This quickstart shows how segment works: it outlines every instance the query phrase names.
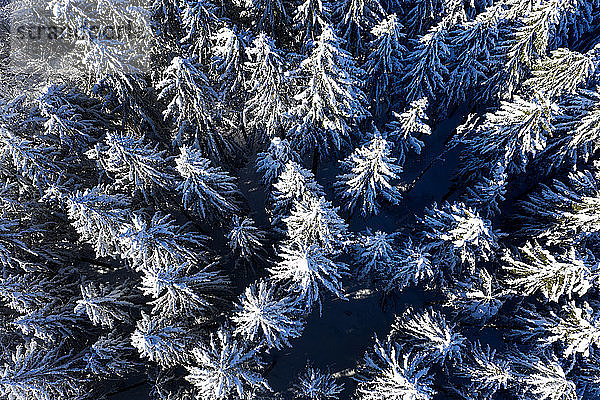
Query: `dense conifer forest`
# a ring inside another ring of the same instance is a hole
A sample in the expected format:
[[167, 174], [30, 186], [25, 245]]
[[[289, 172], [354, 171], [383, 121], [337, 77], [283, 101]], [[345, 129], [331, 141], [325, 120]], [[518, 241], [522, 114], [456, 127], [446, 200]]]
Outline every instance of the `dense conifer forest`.
[[600, 396], [600, 0], [126, 0], [6, 0], [0, 3], [0, 396], [8, 400], [287, 400], [586, 400]]

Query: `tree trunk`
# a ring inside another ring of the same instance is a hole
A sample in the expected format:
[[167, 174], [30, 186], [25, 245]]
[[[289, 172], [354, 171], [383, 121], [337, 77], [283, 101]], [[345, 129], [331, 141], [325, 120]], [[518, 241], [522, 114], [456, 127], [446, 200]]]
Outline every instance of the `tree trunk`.
[[319, 147], [315, 147], [313, 152], [312, 167], [312, 174], [316, 176], [319, 163], [320, 154], [318, 148]]

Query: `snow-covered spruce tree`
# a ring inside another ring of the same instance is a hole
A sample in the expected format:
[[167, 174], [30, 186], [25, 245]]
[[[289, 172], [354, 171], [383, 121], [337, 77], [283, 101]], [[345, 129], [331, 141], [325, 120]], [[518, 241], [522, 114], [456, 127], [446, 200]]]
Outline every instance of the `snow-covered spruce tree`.
[[254, 391], [269, 391], [270, 388], [264, 379], [257, 371], [262, 366], [257, 349], [250, 350], [247, 346], [235, 339], [228, 327], [223, 326], [218, 329], [216, 333], [211, 333], [207, 342], [201, 343], [193, 349], [190, 365], [186, 367], [188, 374], [185, 378], [193, 384], [197, 392], [197, 398], [204, 400], [224, 400], [233, 395], [244, 398]]
[[599, 210], [598, 206], [600, 199], [600, 194], [597, 177], [596, 167], [586, 171], [569, 173], [564, 183], [556, 179], [550, 186], [542, 184], [537, 191], [529, 195], [527, 199], [520, 203], [521, 215], [519, 216], [522, 226], [520, 234], [534, 236], [553, 245], [561, 245], [568, 246], [574, 243], [584, 243], [589, 239], [595, 237], [600, 230], [596, 217]]
[[600, 112], [598, 87], [594, 90], [579, 89], [576, 94], [568, 95], [562, 95], [558, 104], [562, 113], [556, 117], [555, 127], [556, 137], [547, 147], [543, 154], [549, 158], [551, 168], [566, 165], [572, 165], [578, 162], [588, 163], [598, 147]]
[[406, 353], [397, 343], [390, 341], [381, 342], [375, 337], [375, 343], [372, 350], [366, 353], [359, 370], [358, 385], [356, 393], [358, 400], [386, 400], [390, 399], [407, 400], [412, 399], [431, 400], [436, 393], [426, 360], [421, 355]]
[[234, 253], [245, 259], [258, 255], [261, 251], [266, 240], [265, 235], [260, 229], [256, 227], [254, 221], [249, 217], [242, 219], [236, 216], [233, 220], [233, 227], [227, 237], [229, 240], [229, 247]]
[[411, 307], [401, 316], [396, 318], [389, 336], [391, 340], [399, 341], [406, 344], [412, 353], [418, 354], [422, 357], [432, 362], [442, 364], [452, 360], [460, 362], [465, 349], [465, 344], [466, 338], [459, 332], [454, 324], [448, 322], [442, 313], [432, 308], [421, 311], [416, 311]]
[[375, 105], [375, 115], [381, 115], [387, 108], [393, 100], [397, 86], [397, 80], [401, 75], [404, 68], [402, 61], [406, 47], [402, 44], [403, 36], [402, 27], [396, 14], [392, 14], [374, 27], [371, 32], [374, 38], [369, 45], [370, 52], [363, 67], [366, 73], [367, 80], [366, 85], [369, 91], [369, 98]]
[[466, 378], [469, 382], [468, 386], [460, 391], [465, 399], [478, 398], [487, 399], [491, 399], [498, 390], [506, 389], [513, 384], [513, 376], [510, 362], [500, 355], [488, 345], [483, 346], [477, 341], [469, 345], [462, 363], [459, 365], [460, 375]]
[[331, 3], [327, 0], [305, 0], [297, 6], [293, 17], [295, 28], [298, 32], [297, 42], [300, 43], [303, 50], [307, 49], [311, 43], [315, 41], [321, 34], [324, 28], [330, 25], [331, 21]]
[[507, 191], [508, 176], [506, 172], [505, 167], [502, 162], [497, 162], [494, 167], [490, 168], [489, 176], [482, 175], [472, 186], [466, 188], [466, 193], [464, 201], [466, 205], [474, 208], [483, 216], [490, 218], [500, 212], [499, 206], [505, 199], [505, 195]]
[[179, 39], [188, 53], [198, 57], [199, 61], [203, 62], [208, 56], [210, 40], [219, 25], [218, 8], [209, 0], [183, 0], [175, 7], [179, 13], [180, 23], [185, 36]]
[[343, 384], [338, 384], [335, 379], [329, 373], [325, 373], [315, 368], [308, 363], [305, 369], [298, 378], [298, 381], [293, 388], [296, 395], [299, 400], [338, 400], [343, 389]]
[[533, 77], [524, 82], [524, 85], [544, 92], [547, 96], [552, 97], [561, 95], [565, 93], [575, 93], [579, 87], [585, 86], [593, 76], [598, 66], [594, 56], [597, 50], [593, 49], [586, 53], [581, 53], [564, 48], [559, 48], [551, 52], [551, 57], [541, 59], [534, 66], [532, 72]]
[[76, 315], [86, 314], [93, 324], [108, 328], [113, 328], [115, 324], [123, 322], [128, 322], [129, 318], [128, 309], [134, 305], [127, 299], [126, 287], [124, 285], [111, 288], [104, 285], [97, 285], [91, 282], [80, 286], [81, 294], [81, 299], [77, 300], [74, 310]]
[[157, 146], [146, 144], [143, 137], [138, 139], [125, 135], [108, 131], [103, 142], [87, 153], [90, 158], [97, 159], [101, 167], [109, 174], [114, 177], [117, 186], [129, 188], [132, 192], [140, 190], [146, 199], [158, 188], [168, 189], [172, 186], [174, 177], [172, 172], [168, 168], [169, 161], [165, 151], [159, 150]]
[[410, 103], [410, 105], [404, 112], [400, 113], [393, 112], [395, 119], [387, 125], [387, 135], [398, 153], [398, 162], [403, 165], [409, 150], [414, 152], [420, 154], [424, 144], [419, 138], [423, 135], [431, 135], [431, 128], [427, 123], [428, 117], [425, 111], [428, 106], [428, 102], [427, 98], [421, 98]]
[[309, 246], [316, 245], [326, 250], [330, 251], [338, 249], [344, 246], [348, 240], [345, 236], [348, 229], [346, 222], [337, 214], [338, 209], [323, 197], [318, 198], [311, 195], [300, 201], [294, 199], [292, 211], [289, 216], [285, 217], [283, 220], [287, 230], [287, 236], [292, 243]]
[[292, 161], [288, 161], [285, 166], [277, 181], [273, 186], [273, 204], [272, 208], [274, 216], [272, 223], [276, 224], [289, 214], [295, 201], [300, 202], [306, 202], [311, 198], [316, 196], [321, 198], [325, 194], [322, 186], [316, 182], [314, 175], [299, 164]]
[[522, 354], [518, 353], [508, 358], [513, 366], [513, 375], [515, 380], [519, 382], [519, 395], [525, 398], [534, 398], [544, 400], [575, 400], [579, 398], [576, 385], [567, 375], [568, 371], [568, 365], [562, 365], [555, 355], [539, 354]]
[[407, 100], [411, 102], [427, 96], [430, 100], [436, 99], [436, 95], [443, 86], [443, 83], [446, 78], [448, 71], [445, 61], [450, 55], [447, 43], [447, 37], [448, 33], [447, 28], [444, 24], [440, 23], [430, 29], [428, 33], [417, 39], [410, 40], [412, 45], [404, 58], [405, 64], [404, 73], [400, 87], [406, 95]]
[[527, 296], [540, 292], [546, 299], [557, 303], [562, 296], [569, 298], [585, 295], [598, 279], [598, 269], [595, 263], [591, 265], [573, 247], [561, 254], [554, 254], [536, 242], [527, 242], [524, 246], [520, 247], [518, 253], [506, 250], [502, 258], [504, 268], [508, 274], [506, 285], [517, 294]]
[[0, 160], [2, 160], [3, 168], [9, 168], [13, 170], [20, 176], [28, 180], [41, 191], [54, 184], [63, 171], [63, 167], [60, 162], [55, 161], [59, 153], [56, 146], [45, 143], [37, 143], [21, 136], [14, 132], [3, 127], [0, 127]]
[[110, 127], [109, 117], [101, 112], [100, 103], [85, 95], [69, 88], [65, 85], [48, 85], [37, 98], [39, 113], [44, 120], [45, 133], [56, 138], [61, 145], [71, 149], [83, 149], [96, 140], [100, 129]]
[[499, 110], [495, 112], [486, 114], [484, 120], [465, 141], [468, 147], [469, 159], [463, 158], [464, 164], [461, 171], [466, 177], [489, 163], [501, 162], [509, 174], [524, 170], [530, 159], [546, 147], [548, 137], [552, 135], [554, 129], [552, 122], [558, 110], [555, 104], [541, 97], [528, 99], [516, 96], [512, 102], [502, 102]]
[[417, 285], [421, 283], [426, 283], [437, 275], [440, 271], [431, 263], [431, 256], [422, 244], [418, 243], [414, 243], [412, 239], [408, 237], [398, 252], [395, 261], [388, 264], [382, 278], [385, 283], [383, 288], [387, 291], [395, 290], [401, 290], [410, 285]]
[[246, 57], [245, 53], [248, 43], [248, 32], [239, 32], [235, 25], [232, 28], [228, 27], [224, 27], [218, 30], [211, 38], [214, 44], [211, 48], [211, 55], [210, 74], [213, 80], [218, 83], [218, 96], [221, 101], [234, 106], [245, 99], [243, 88], [245, 83], [244, 68], [244, 64]]
[[288, 140], [277, 137], [273, 137], [270, 142], [266, 150], [257, 154], [256, 167], [257, 172], [262, 176], [262, 182], [268, 186], [277, 182], [284, 171], [288, 162], [296, 163], [299, 162], [299, 155], [292, 149]]
[[393, 269], [398, 261], [398, 252], [395, 241], [398, 235], [397, 233], [387, 233], [379, 231], [372, 233], [369, 229], [364, 234], [360, 236], [355, 245], [356, 251], [355, 259], [358, 265], [358, 277], [363, 278], [369, 275], [374, 274], [381, 276], [385, 275], [387, 271]]
[[71, 398], [80, 396], [84, 381], [81, 371], [77, 364], [78, 360], [73, 358], [59, 346], [54, 346], [45, 347], [35, 340], [31, 340], [25, 345], [19, 345], [12, 354], [8, 353], [0, 369], [0, 394], [7, 399], [25, 400], [30, 399], [51, 400], [61, 398]]
[[406, 11], [402, 16], [402, 22], [406, 29], [408, 36], [412, 38], [427, 31], [433, 22], [438, 18], [441, 5], [441, 1], [437, 0], [416, 0], [406, 5]]
[[525, 326], [514, 333], [526, 342], [536, 339], [539, 344], [544, 347], [551, 347], [558, 342], [565, 357], [570, 357], [578, 353], [587, 357], [600, 346], [600, 322], [598, 312], [585, 302], [580, 308], [573, 301], [569, 301], [557, 313], [551, 310], [548, 315], [543, 315], [534, 310], [523, 309], [519, 318], [520, 322]]
[[469, 277], [464, 281], [456, 281], [454, 285], [448, 289], [447, 298], [448, 296], [447, 305], [452, 308], [461, 316], [468, 319], [480, 322], [485, 322], [496, 315], [504, 303], [507, 293], [490, 273], [486, 269], [480, 268], [473, 276]]
[[148, 304], [153, 306], [152, 312], [156, 315], [167, 316], [174, 316], [181, 315], [201, 317], [206, 317], [209, 311], [213, 311], [215, 303], [223, 292], [227, 282], [211, 265], [203, 267], [189, 263], [169, 264], [144, 270], [140, 288], [144, 294], [151, 295], [154, 300]]
[[393, 186], [389, 181], [398, 179], [399, 175], [402, 171], [401, 167], [395, 164], [396, 160], [390, 156], [391, 150], [388, 141], [376, 133], [370, 141], [358, 149], [340, 164], [346, 173], [339, 176], [337, 186], [342, 198], [346, 201], [346, 206], [351, 213], [359, 206], [362, 215], [377, 214], [380, 209], [380, 204], [377, 198], [382, 197], [391, 204], [397, 204], [400, 200], [401, 194], [397, 187]]
[[188, 224], [182, 226], [178, 224], [173, 216], [158, 211], [150, 217], [144, 213], [138, 212], [132, 216], [131, 225], [122, 228], [121, 233], [118, 238], [121, 244], [126, 250], [123, 255], [130, 260], [134, 269], [138, 271], [155, 270], [182, 264], [188, 261], [197, 261], [202, 259], [202, 253], [209, 238], [191, 230]]
[[146, 314], [142, 312], [141, 319], [137, 322], [135, 331], [131, 335], [131, 342], [141, 356], [158, 363], [165, 367], [173, 366], [178, 364], [186, 359], [188, 354], [188, 343], [190, 339], [181, 324], [156, 316]]
[[289, 105], [287, 100], [288, 84], [284, 75], [284, 71], [287, 67], [285, 53], [278, 49], [273, 41], [263, 33], [255, 38], [246, 50], [248, 60], [245, 64], [244, 68], [249, 77], [244, 86], [248, 92], [248, 97], [244, 105], [244, 119], [248, 129], [258, 135], [259, 140], [264, 140], [263, 135], [267, 138], [273, 138], [284, 133], [284, 117]]
[[476, 211], [467, 207], [462, 203], [445, 203], [438, 209], [437, 203], [425, 210], [425, 214], [420, 221], [422, 228], [423, 241], [426, 249], [432, 256], [432, 261], [440, 265], [450, 273], [459, 273], [465, 270], [473, 271], [476, 262], [493, 260], [498, 249], [498, 234], [493, 230], [490, 221], [480, 217]]
[[253, 15], [253, 22], [258, 31], [263, 31], [275, 33], [277, 27], [285, 27], [289, 19], [285, 5], [286, 3], [281, 0], [246, 0], [246, 7], [249, 8], [249, 12]]
[[255, 284], [250, 285], [241, 296], [234, 315], [232, 319], [235, 324], [235, 333], [247, 341], [265, 345], [269, 348], [275, 348], [279, 349], [285, 346], [290, 346], [290, 340], [301, 335], [304, 323], [298, 318], [302, 312], [290, 297], [282, 297], [281, 293], [272, 282], [263, 280]]
[[344, 298], [341, 279], [343, 274], [347, 273], [347, 266], [340, 262], [333, 261], [324, 250], [315, 245], [291, 244], [283, 246], [280, 250], [281, 260], [269, 270], [271, 278], [288, 286], [298, 297], [297, 302], [306, 308], [310, 308], [315, 302], [320, 302], [320, 287], [324, 288], [339, 298]]
[[95, 187], [93, 188], [66, 194], [52, 188], [47, 193], [48, 199], [57, 198], [65, 205], [69, 219], [82, 240], [91, 244], [98, 257], [110, 256], [117, 257], [123, 253], [123, 248], [119, 236], [123, 228], [131, 224], [130, 199], [123, 195], [107, 194], [107, 187]]
[[348, 47], [353, 49], [356, 54], [363, 49], [365, 41], [369, 39], [368, 34], [383, 18], [385, 11], [378, 0], [340, 0], [333, 12], [335, 21], [337, 22], [337, 28]]
[[103, 377], [111, 378], [112, 377], [124, 377], [133, 372], [138, 367], [137, 363], [130, 361], [131, 355], [135, 350], [129, 342], [128, 338], [124, 336], [117, 336], [113, 332], [102, 336], [94, 343], [90, 346], [89, 351], [82, 357], [85, 364], [85, 370], [92, 374]]
[[472, 20], [464, 21], [448, 31], [448, 38], [451, 54], [455, 55], [449, 59], [449, 84], [446, 89], [446, 101], [448, 105], [457, 104], [466, 100], [471, 96], [473, 91], [481, 95], [493, 64], [492, 54], [497, 44], [498, 35], [499, 9], [493, 6], [480, 13]]
[[217, 158], [231, 151], [230, 142], [215, 128], [220, 115], [214, 112], [217, 105], [217, 93], [209, 83], [208, 78], [202, 70], [196, 59], [176, 56], [165, 70], [163, 79], [155, 86], [159, 92], [158, 98], [165, 101], [167, 105], [163, 113], [166, 120], [172, 119], [175, 125], [173, 139], [174, 143], [181, 145], [191, 145], [203, 148], [211, 156]]
[[310, 53], [294, 74], [299, 91], [294, 97], [296, 104], [291, 108], [292, 126], [289, 132], [290, 139], [305, 151], [315, 150], [317, 158], [327, 156], [333, 149], [338, 150], [349, 140], [351, 131], [357, 123], [368, 117], [368, 111], [364, 108], [365, 98], [357, 79], [365, 73], [358, 67], [350, 54], [342, 48], [342, 41], [331, 27], [327, 26], [315, 42]]
[[176, 189], [181, 194], [184, 207], [193, 211], [203, 218], [218, 215], [226, 217], [233, 215], [239, 211], [237, 198], [239, 192], [235, 184], [235, 179], [219, 167], [212, 167], [210, 161], [202, 156], [201, 151], [195, 148], [185, 146], [180, 148], [180, 153], [176, 159], [176, 169], [182, 179]]

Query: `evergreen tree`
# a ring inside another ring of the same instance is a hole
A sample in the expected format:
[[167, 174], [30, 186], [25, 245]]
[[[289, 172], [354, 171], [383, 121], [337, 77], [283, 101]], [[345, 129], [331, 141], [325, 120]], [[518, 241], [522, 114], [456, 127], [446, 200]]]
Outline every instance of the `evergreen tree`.
[[114, 176], [117, 185], [128, 187], [133, 191], [140, 190], [146, 199], [156, 188], [170, 189], [173, 183], [173, 174], [166, 168], [168, 161], [164, 151], [160, 151], [156, 145], [144, 144], [144, 138], [137, 139], [116, 133], [107, 132], [104, 142], [88, 153], [91, 158], [95, 158], [106, 172]]
[[409, 237], [399, 251], [394, 262], [387, 264], [387, 269], [382, 277], [385, 281], [384, 287], [386, 291], [390, 291], [394, 289], [401, 290], [411, 285], [417, 285], [423, 282], [430, 280], [440, 273], [432, 263], [430, 255], [422, 244], [417, 243], [413, 243], [412, 239]]
[[237, 102], [245, 100], [242, 95], [245, 82], [244, 71], [245, 53], [248, 39], [246, 33], [242, 32], [238, 32], [234, 25], [233, 29], [228, 27], [223, 27], [216, 32], [211, 39], [214, 43], [211, 49], [211, 74], [219, 85], [218, 96], [222, 102], [230, 102], [235, 106]]
[[468, 278], [464, 281], [456, 281], [454, 288], [449, 288], [448, 295], [448, 305], [456, 310], [458, 314], [467, 319], [484, 322], [497, 315], [505, 301], [506, 293], [490, 273], [486, 269], [480, 268], [473, 276]]
[[317, 183], [313, 174], [296, 163], [292, 161], [288, 161], [276, 184], [273, 185], [274, 189], [273, 195], [274, 201], [273, 209], [275, 216], [273, 222], [276, 223], [289, 214], [295, 201], [300, 202], [307, 202], [310, 198], [315, 196], [319, 197], [324, 196], [324, 191], [321, 185]]
[[165, 367], [174, 366], [181, 362], [185, 358], [187, 353], [186, 348], [189, 337], [181, 325], [156, 316], [149, 315], [142, 312], [141, 319], [137, 322], [135, 331], [131, 335], [131, 343], [136, 348], [140, 355]]
[[455, 326], [447, 321], [443, 314], [436, 310], [430, 308], [421, 312], [409, 308], [402, 316], [397, 318], [393, 326], [390, 335], [394, 340], [401, 339], [408, 345], [412, 352], [419, 354], [426, 360], [437, 363], [444, 363], [447, 361], [454, 360], [461, 362], [466, 343], [465, 342], [466, 338], [457, 330]]
[[246, 50], [249, 59], [244, 66], [249, 78], [245, 85], [249, 95], [244, 107], [244, 119], [250, 131], [256, 133], [262, 140], [262, 134], [270, 139], [284, 132], [284, 116], [288, 108], [287, 97], [287, 83], [284, 74], [286, 67], [285, 54], [276, 48], [274, 42], [264, 34], [260, 34]]
[[299, 162], [299, 156], [291, 147], [290, 143], [285, 139], [281, 139], [278, 137], [273, 137], [266, 151], [258, 154], [256, 162], [257, 172], [262, 175], [262, 182], [267, 185], [275, 184], [286, 169], [286, 165], [290, 162], [295, 163]]
[[446, 60], [450, 54], [447, 43], [447, 38], [448, 32], [446, 27], [440, 23], [431, 28], [428, 33], [420, 37], [411, 41], [412, 45], [404, 59], [406, 64], [402, 83], [409, 103], [424, 97], [431, 99], [435, 99], [439, 89], [443, 87], [448, 71], [446, 64]]
[[357, 250], [356, 259], [360, 268], [358, 274], [359, 277], [363, 278], [370, 274], [384, 275], [389, 270], [393, 269], [398, 260], [398, 252], [395, 245], [396, 233], [389, 234], [384, 232], [378, 231], [372, 233], [369, 229], [365, 234], [361, 236], [356, 246]]
[[562, 254], [553, 254], [535, 242], [527, 242], [524, 246], [520, 247], [518, 255], [507, 250], [502, 258], [505, 264], [504, 268], [509, 275], [506, 283], [514, 292], [529, 295], [539, 292], [549, 301], [556, 302], [563, 296], [570, 298], [574, 296], [582, 296], [590, 289], [597, 278], [598, 272], [595, 265], [591, 265], [572, 248]]
[[163, 113], [165, 119], [173, 119], [176, 125], [173, 139], [176, 144], [200, 146], [209, 154], [214, 157], [219, 157], [227, 154], [231, 150], [229, 142], [216, 130], [216, 124], [219, 117], [214, 111], [217, 103], [217, 94], [210, 85], [207, 77], [202, 71], [199, 64], [194, 60], [175, 56], [164, 72], [164, 78], [156, 85], [159, 92], [159, 99], [167, 101], [167, 107]]
[[298, 382], [293, 389], [300, 400], [339, 400], [339, 396], [343, 388], [343, 384], [338, 384], [335, 379], [329, 374], [316, 369], [310, 365], [307, 365], [307, 367], [299, 377]]
[[289, 133], [291, 139], [305, 151], [315, 149], [319, 157], [323, 157], [329, 153], [331, 148], [339, 150], [345, 142], [349, 140], [353, 126], [367, 117], [368, 113], [364, 106], [365, 97], [356, 81], [364, 72], [358, 67], [350, 54], [341, 48], [342, 42], [335, 34], [331, 27], [325, 27], [322, 33], [314, 43], [311, 53], [302, 62], [297, 72], [298, 82], [302, 82], [300, 92], [293, 96], [297, 103], [291, 108], [291, 113], [297, 121]]
[[37, 341], [31, 340], [25, 345], [21, 345], [5, 360], [0, 373], [0, 394], [9, 399], [34, 399], [49, 400], [59, 398], [66, 398], [81, 395], [82, 384], [84, 380], [79, 372], [76, 364], [77, 360], [64, 353], [58, 345], [47, 348], [40, 345]]
[[338, 297], [344, 298], [341, 283], [341, 277], [347, 270], [347, 266], [342, 263], [332, 261], [322, 249], [314, 245], [309, 246], [292, 244], [283, 246], [280, 250], [282, 259], [279, 263], [269, 270], [273, 279], [289, 284], [291, 289], [298, 294], [298, 303], [309, 308], [316, 302], [320, 300], [320, 287], [323, 287]]
[[403, 71], [404, 67], [402, 62], [404, 54], [407, 49], [402, 43], [403, 36], [402, 27], [396, 14], [392, 14], [382, 21], [372, 29], [371, 33], [375, 37], [369, 45], [370, 52], [363, 67], [366, 73], [367, 80], [366, 85], [369, 90], [370, 99], [375, 103], [375, 115], [382, 115], [391, 102], [396, 93], [397, 81]]
[[404, 353], [400, 346], [396, 343], [387, 341], [382, 343], [375, 337], [375, 344], [372, 351], [367, 352], [361, 367], [357, 395], [360, 400], [381, 400], [393, 398], [402, 399], [417, 399], [430, 400], [436, 394], [427, 364], [422, 356]]
[[411, 150], [418, 154], [420, 154], [424, 144], [419, 138], [423, 135], [431, 135], [431, 128], [427, 123], [428, 117], [425, 111], [428, 105], [428, 98], [421, 98], [410, 103], [410, 105], [404, 112], [400, 114], [393, 112], [395, 118], [388, 126], [388, 135], [396, 147], [399, 154], [399, 164], [404, 164], [408, 151]]
[[184, 207], [198, 213], [202, 219], [214, 214], [228, 216], [237, 213], [238, 207], [236, 198], [239, 194], [233, 178], [219, 167], [213, 167], [208, 159], [203, 158], [200, 150], [185, 146], [180, 149], [180, 154], [176, 159], [177, 171], [183, 179], [176, 189], [181, 194]]
[[424, 217], [421, 221], [426, 249], [433, 257], [434, 262], [442, 265], [453, 273], [465, 268], [472, 271], [477, 261], [486, 261], [494, 259], [498, 246], [498, 234], [493, 231], [489, 221], [481, 218], [475, 211], [460, 203], [446, 203], [440, 208], [435, 204], [430, 208], [426, 209]]
[[323, 31], [331, 22], [331, 5], [329, 1], [325, 0], [305, 0], [296, 7], [294, 18], [295, 28], [299, 33], [297, 41], [302, 44], [302, 49], [304, 50], [321, 35]]
[[180, 39], [189, 53], [198, 57], [200, 61], [204, 61], [208, 54], [210, 39], [219, 22], [218, 11], [214, 4], [207, 0], [183, 0], [177, 7], [180, 14], [180, 19], [185, 36]]
[[347, 45], [357, 50], [361, 50], [364, 45], [365, 36], [380, 22], [384, 14], [384, 10], [378, 0], [341, 0], [334, 11], [334, 17], [338, 22], [337, 29], [341, 34]]
[[526, 327], [516, 333], [524, 340], [536, 340], [544, 347], [550, 347], [559, 342], [565, 357], [569, 357], [579, 353], [587, 358], [600, 344], [600, 325], [597, 312], [586, 303], [580, 308], [571, 300], [557, 313], [551, 310], [548, 315], [543, 315], [533, 310], [523, 309], [523, 316], [518, 317]]
[[303, 322], [297, 318], [301, 312], [290, 298], [286, 297], [281, 298], [273, 284], [268, 281], [260, 281], [259, 283], [250, 285], [241, 296], [233, 320], [236, 326], [235, 333], [252, 342], [264, 343], [269, 348], [275, 348], [279, 349], [285, 346], [290, 346], [290, 340], [301, 335], [303, 327]]
[[371, 141], [359, 148], [345, 160], [341, 163], [342, 169], [349, 172], [339, 176], [337, 185], [342, 197], [346, 200], [347, 208], [353, 213], [358, 202], [362, 215], [377, 214], [381, 208], [377, 199], [379, 195], [392, 204], [396, 204], [400, 201], [401, 195], [398, 189], [390, 184], [390, 180], [398, 179], [398, 175], [402, 170], [396, 163], [394, 158], [390, 157], [391, 150], [387, 141], [376, 133]]
[[112, 288], [105, 286], [98, 286], [92, 283], [80, 286], [81, 294], [81, 299], [77, 300], [74, 310], [75, 314], [79, 315], [85, 313], [93, 324], [108, 328], [113, 328], [116, 323], [129, 321], [129, 317], [127, 309], [134, 306], [131, 302], [126, 299], [126, 290], [123, 286]]
[[211, 333], [208, 341], [193, 349], [193, 364], [187, 368], [188, 372], [186, 379], [195, 386], [200, 399], [211, 399], [222, 400], [234, 395], [243, 398], [254, 390], [265, 391], [270, 389], [266, 382], [255, 369], [261, 365], [256, 349], [251, 350], [235, 339], [226, 327], [220, 327], [216, 333]]
[[316, 245], [328, 250], [336, 249], [345, 244], [345, 240], [344, 236], [347, 231], [347, 224], [339, 216], [335, 207], [323, 197], [317, 198], [313, 196], [309, 196], [302, 201], [294, 200], [293, 207], [290, 215], [283, 219], [287, 229], [287, 234], [291, 241], [300, 245]]
[[234, 219], [234, 225], [228, 236], [229, 242], [229, 246], [233, 252], [244, 258], [248, 258], [259, 253], [265, 242], [265, 234], [254, 225], [254, 221], [250, 218], [241, 219], [236, 216]]
[[510, 362], [499, 355], [487, 344], [484, 348], [478, 341], [469, 346], [469, 351], [466, 352], [467, 357], [460, 367], [460, 374], [469, 380], [470, 384], [463, 392], [463, 398], [470, 398], [474, 394], [485, 399], [491, 399], [497, 391], [508, 388], [513, 383], [514, 377], [513, 378]]

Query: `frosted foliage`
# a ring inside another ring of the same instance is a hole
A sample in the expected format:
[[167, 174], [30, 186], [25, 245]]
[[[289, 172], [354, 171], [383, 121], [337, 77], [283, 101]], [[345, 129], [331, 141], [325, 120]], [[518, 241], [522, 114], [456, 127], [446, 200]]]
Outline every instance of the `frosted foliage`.
[[256, 164], [258, 173], [262, 175], [262, 179], [263, 183], [268, 185], [276, 183], [286, 168], [286, 165], [290, 162], [298, 162], [299, 158], [297, 154], [291, 147], [289, 141], [280, 139], [279, 137], [274, 137], [271, 141], [266, 151], [258, 154]]
[[432, 386], [432, 381], [426, 361], [420, 356], [403, 352], [400, 346], [392, 342], [381, 343], [376, 337], [373, 349], [366, 354], [360, 370], [360, 377], [357, 391], [357, 395], [360, 400], [432, 400], [436, 392]]
[[202, 157], [200, 150], [189, 147], [181, 147], [179, 155], [176, 159], [177, 170], [183, 180], [176, 189], [181, 193], [184, 206], [198, 213], [204, 219], [213, 213], [217, 213], [225, 216], [236, 213], [239, 209], [235, 198], [238, 193], [234, 178], [220, 168], [211, 166], [211, 162], [207, 159]]
[[244, 258], [247, 258], [258, 253], [258, 252], [263, 246], [265, 239], [265, 234], [256, 227], [253, 220], [249, 218], [242, 219], [238, 217], [234, 217], [234, 225], [228, 236], [230, 249]]
[[391, 336], [404, 338], [407, 344], [412, 347], [413, 351], [421, 354], [429, 360], [438, 363], [443, 363], [447, 361], [454, 360], [461, 361], [465, 345], [466, 338], [457, 330], [455, 326], [447, 321], [443, 314], [431, 308], [423, 311], [418, 312], [411, 308], [405, 312], [403, 316], [398, 318], [393, 326]]
[[436, 261], [448, 267], [453, 271], [462, 265], [472, 271], [477, 261], [488, 261], [494, 259], [495, 253], [498, 248], [498, 234], [492, 230], [491, 222], [480, 217], [476, 211], [467, 207], [462, 203], [446, 203], [439, 207], [435, 203], [432, 208], [427, 209], [421, 222], [424, 228], [426, 248]]
[[375, 136], [369, 143], [359, 148], [345, 160], [341, 163], [342, 167], [347, 173], [339, 176], [338, 186], [342, 197], [345, 201], [349, 210], [353, 211], [358, 207], [363, 215], [379, 213], [380, 207], [380, 202], [377, 198], [382, 198], [389, 203], [396, 204], [400, 201], [401, 194], [397, 187], [390, 182], [398, 178], [402, 168], [395, 164], [396, 160], [389, 155], [391, 151], [387, 141], [379, 136]]
[[347, 271], [347, 267], [343, 264], [332, 261], [322, 249], [314, 245], [309, 246], [292, 244], [283, 246], [280, 251], [281, 261], [269, 270], [273, 279], [288, 283], [294, 291], [298, 292], [299, 300], [309, 306], [316, 302], [319, 298], [320, 288], [322, 287], [339, 297], [343, 297], [341, 278], [343, 274]]
[[263, 342], [270, 348], [281, 348], [285, 346], [290, 346], [290, 340], [301, 335], [303, 324], [298, 318], [300, 311], [289, 297], [282, 297], [276, 290], [275, 285], [266, 281], [262, 281], [257, 284], [250, 285], [241, 296], [233, 320], [236, 326], [235, 333], [252, 341]]
[[337, 248], [341, 245], [345, 238], [344, 236], [347, 230], [347, 224], [339, 216], [335, 207], [323, 197], [318, 198], [313, 196], [310, 196], [302, 201], [294, 200], [293, 207], [290, 215], [282, 220], [287, 228], [287, 234], [291, 241], [300, 245], [317, 245], [325, 249], [330, 250]]
[[587, 293], [597, 279], [598, 272], [595, 266], [589, 266], [573, 248], [563, 254], [553, 254], [535, 242], [529, 242], [519, 249], [519, 255], [506, 251], [503, 257], [504, 268], [508, 273], [507, 284], [514, 292], [529, 295], [539, 292], [550, 301], [557, 302], [563, 296], [570, 298], [576, 296], [581, 296]]
[[137, 322], [135, 331], [131, 335], [131, 343], [141, 356], [167, 367], [175, 365], [181, 362], [187, 355], [186, 345], [187, 337], [185, 330], [180, 326], [172, 323], [157, 316], [151, 316], [142, 312], [142, 318]]
[[294, 389], [299, 399], [306, 400], [337, 400], [340, 398], [340, 394], [343, 388], [343, 384], [338, 384], [335, 379], [329, 373], [325, 373], [309, 365], [306, 368], [300, 376]]
[[250, 350], [235, 339], [227, 328], [222, 327], [215, 333], [211, 333], [206, 343], [202, 343], [192, 351], [193, 359], [191, 365], [187, 367], [188, 374], [186, 378], [197, 390], [198, 398], [205, 400], [219, 400], [228, 398], [233, 395], [243, 398], [255, 390], [269, 390], [267, 383], [255, 369], [262, 365], [258, 358], [257, 349]]
[[410, 103], [410, 106], [402, 113], [393, 113], [394, 119], [388, 126], [388, 135], [398, 149], [400, 163], [403, 163], [409, 151], [420, 154], [424, 144], [420, 139], [423, 135], [431, 135], [432, 131], [428, 123], [428, 118], [426, 111], [428, 104], [428, 98], [424, 97]]

